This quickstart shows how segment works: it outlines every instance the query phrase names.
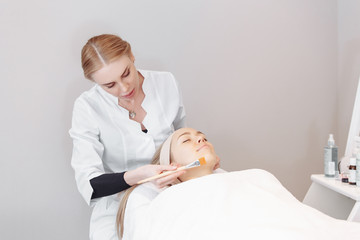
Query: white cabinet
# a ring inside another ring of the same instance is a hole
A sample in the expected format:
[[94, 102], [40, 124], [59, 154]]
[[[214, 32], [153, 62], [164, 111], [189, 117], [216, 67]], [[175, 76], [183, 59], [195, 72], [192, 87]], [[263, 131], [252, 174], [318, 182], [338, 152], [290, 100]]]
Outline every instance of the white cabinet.
[[340, 219], [351, 221], [360, 222], [360, 187], [339, 181], [334, 178], [328, 178], [321, 174], [315, 174], [311, 176], [312, 183], [303, 201], [303, 203], [312, 207], [326, 214], [335, 218]]

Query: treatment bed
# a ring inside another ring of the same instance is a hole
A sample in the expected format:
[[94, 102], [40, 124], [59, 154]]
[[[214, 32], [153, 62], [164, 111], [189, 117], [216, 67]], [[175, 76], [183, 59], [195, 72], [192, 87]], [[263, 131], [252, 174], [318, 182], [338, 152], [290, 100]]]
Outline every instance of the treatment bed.
[[238, 239], [287, 239], [304, 239], [308, 240], [331, 239], [337, 240], [346, 237], [353, 239], [360, 239], [360, 224], [332, 218], [300, 202], [288, 191], [282, 185], [273, 175], [266, 171], [257, 169], [215, 174], [191, 180], [160, 191], [150, 182], [139, 186], [130, 195], [125, 213], [124, 232], [123, 240], [138, 240], [142, 239], [155, 240], [195, 239], [199, 240]]

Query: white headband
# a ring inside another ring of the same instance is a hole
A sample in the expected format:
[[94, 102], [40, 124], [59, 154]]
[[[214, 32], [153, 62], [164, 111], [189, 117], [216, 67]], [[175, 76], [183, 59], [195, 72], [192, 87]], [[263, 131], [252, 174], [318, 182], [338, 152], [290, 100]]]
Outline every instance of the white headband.
[[170, 163], [170, 150], [172, 138], [175, 132], [169, 136], [163, 144], [162, 147], [160, 154], [160, 165], [169, 165]]
[[[160, 154], [160, 165], [169, 165], [170, 163], [170, 154], [172, 138], [175, 132], [171, 134], [163, 144], [162, 147]], [[177, 179], [170, 185], [174, 185], [177, 184], [181, 182], [179, 179]]]

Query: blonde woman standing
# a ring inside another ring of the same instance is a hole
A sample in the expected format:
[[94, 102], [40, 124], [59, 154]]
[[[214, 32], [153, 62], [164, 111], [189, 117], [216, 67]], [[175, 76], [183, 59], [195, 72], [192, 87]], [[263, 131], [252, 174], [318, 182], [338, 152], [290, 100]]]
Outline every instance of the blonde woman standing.
[[[115, 221], [119, 203], [117, 194], [135, 184], [140, 180], [167, 170], [175, 170], [176, 166], [163, 166], [150, 164], [152, 156], [163, 141], [175, 130], [185, 126], [185, 113], [181, 95], [177, 82], [171, 73], [140, 70], [134, 66], [135, 58], [128, 43], [115, 35], [104, 34], [89, 39], [82, 50], [82, 67], [86, 78], [94, 82], [95, 86], [80, 95], [75, 101], [72, 120], [72, 126], [69, 132], [73, 142], [73, 151], [71, 164], [75, 172], [75, 177], [78, 189], [85, 200], [93, 209], [90, 224], [90, 239], [99, 240], [117, 239]], [[174, 182], [185, 171], [181, 171], [157, 180], [155, 184], [160, 188]]]

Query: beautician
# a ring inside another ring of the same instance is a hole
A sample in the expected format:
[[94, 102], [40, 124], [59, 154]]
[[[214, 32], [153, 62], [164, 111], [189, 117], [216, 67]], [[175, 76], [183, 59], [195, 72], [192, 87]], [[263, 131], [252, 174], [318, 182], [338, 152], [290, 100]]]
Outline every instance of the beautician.
[[[72, 120], [72, 127], [69, 132], [73, 140], [73, 151], [71, 163], [74, 170], [78, 189], [85, 200], [89, 205], [94, 207], [90, 223], [90, 239], [97, 240], [104, 239], [118, 239], [116, 233], [115, 222], [119, 201], [118, 193], [128, 188], [143, 179], [167, 170], [175, 170], [176, 166], [162, 166], [149, 164], [156, 150], [165, 139], [175, 130], [185, 126], [185, 113], [180, 91], [177, 82], [171, 73], [139, 70], [134, 66], [135, 58], [128, 43], [117, 36], [105, 34], [94, 37], [88, 40], [82, 50], [82, 66], [85, 77], [95, 83], [94, 87], [80, 95], [75, 101]], [[155, 184], [160, 188], [174, 182], [185, 171], [181, 171], [156, 180]]]

